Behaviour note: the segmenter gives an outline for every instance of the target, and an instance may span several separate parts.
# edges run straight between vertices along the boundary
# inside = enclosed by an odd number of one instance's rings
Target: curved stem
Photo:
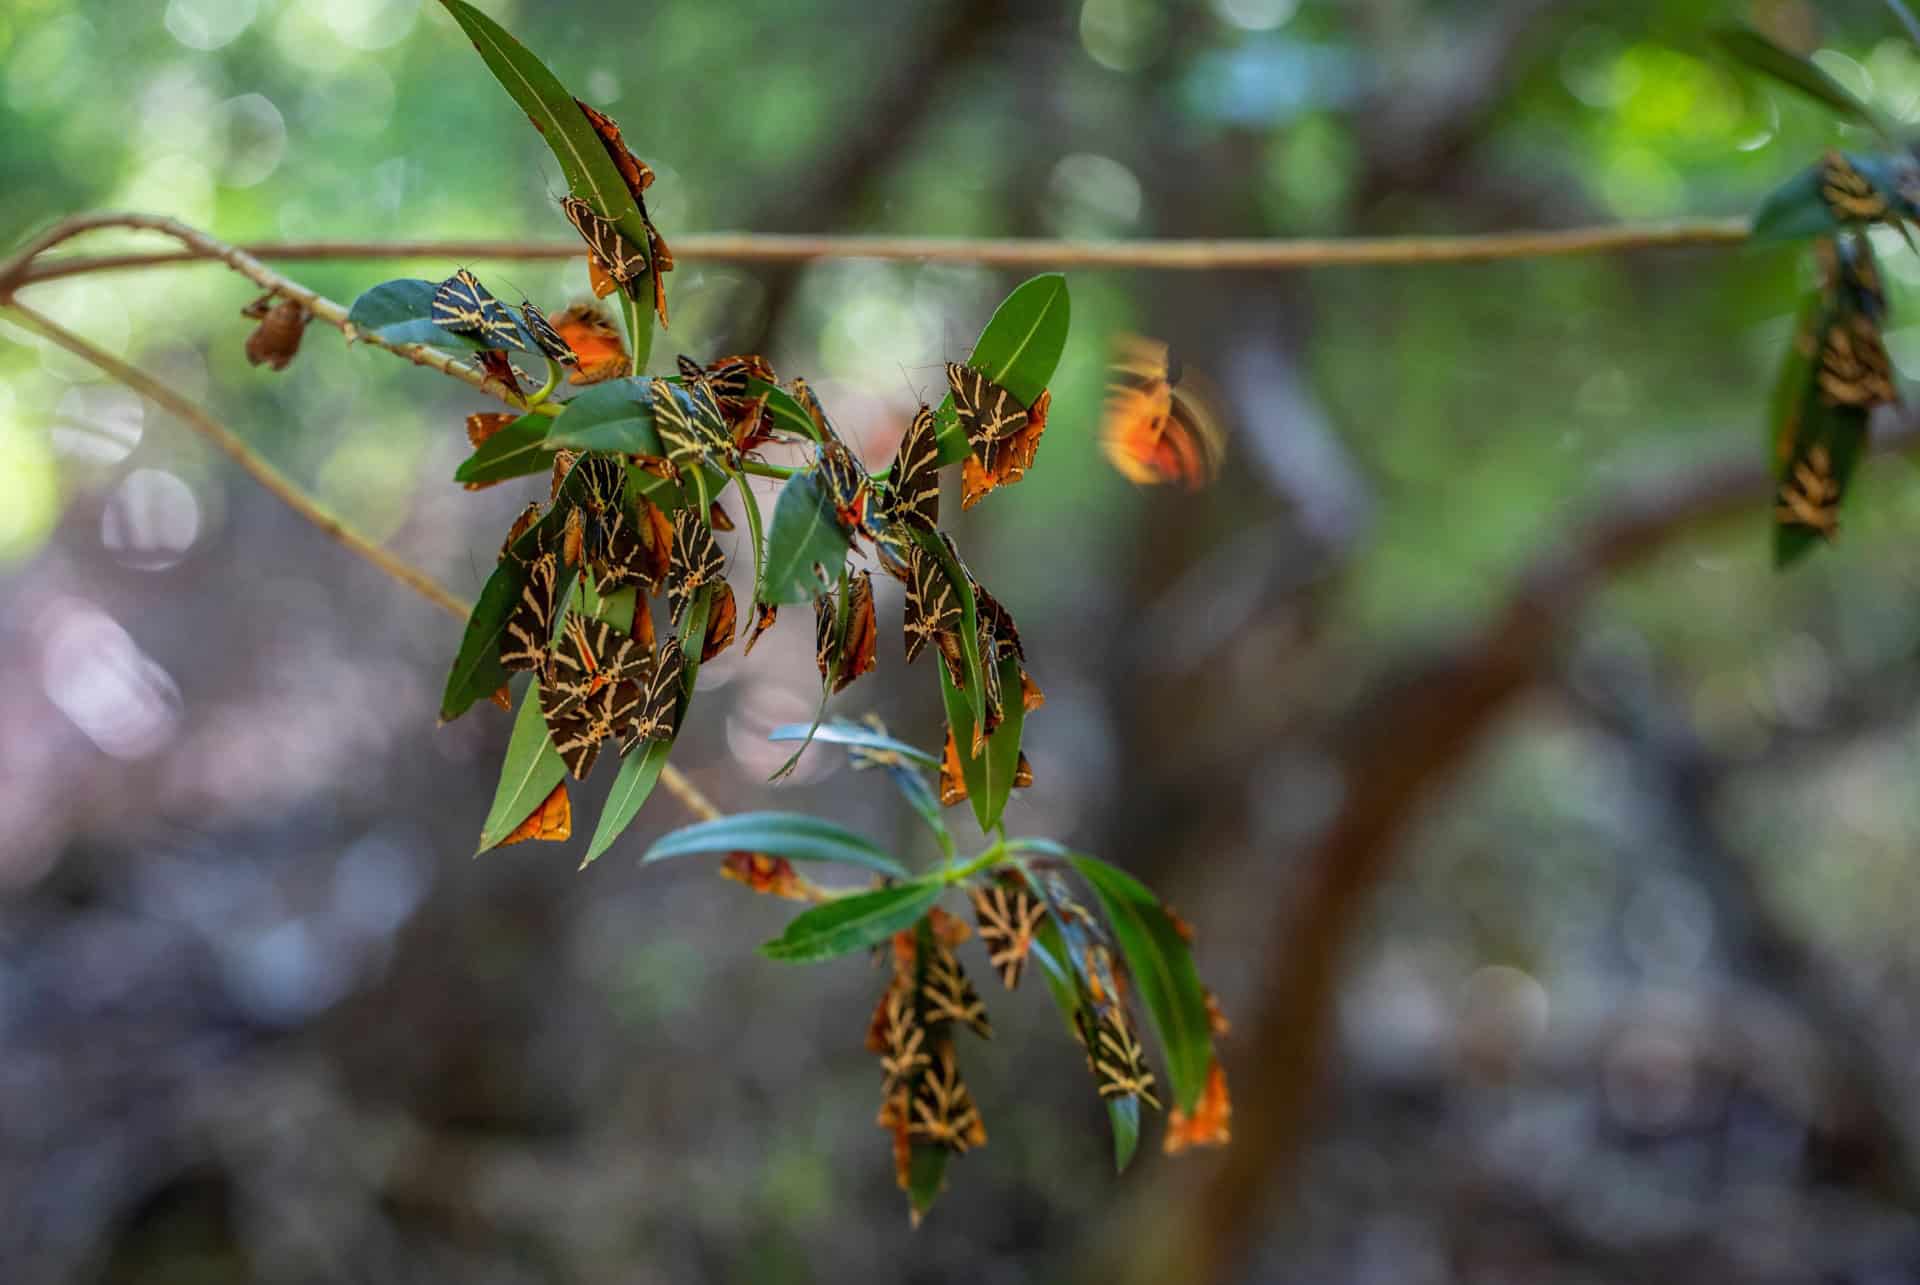
[[[1003,836],[977,856],[957,866],[950,866],[940,874],[942,883],[949,886],[963,881],[996,864],[1007,856],[1010,848]]]
[[[548,375],[546,382],[537,390],[527,398],[527,408],[530,412],[537,411],[546,404],[558,386],[563,374],[562,366],[548,357],[547,361]]]
[[[764,538],[762,516],[757,500],[745,475],[735,474],[732,479],[738,490],[748,526],[753,549],[754,571],[752,606],[757,607],[764,589]]]
[[[799,467],[780,466],[749,458],[743,458],[739,464],[739,470],[743,473],[782,480],[790,478],[800,471]]]

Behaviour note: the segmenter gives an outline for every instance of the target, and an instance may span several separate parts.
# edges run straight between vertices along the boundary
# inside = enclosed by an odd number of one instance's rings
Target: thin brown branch
[[[970,263],[996,267],[1141,269],[1186,271],[1269,270],[1474,263],[1516,259],[1606,254],[1664,248],[1735,246],[1747,241],[1750,225],[1744,219],[1702,219],[1479,235],[1329,239],[1219,239],[1111,241],[724,234],[676,236],[672,243],[676,259],[747,263],[792,263],[841,258]],[[430,259],[444,262],[562,260],[581,256],[579,242],[454,241],[334,241],[259,243],[235,252],[256,261]],[[184,251],[59,258],[13,271],[0,264],[0,290],[86,273],[174,265],[227,256],[191,247]],[[100,217],[92,226],[156,227],[172,221],[122,215]]]
[[[1532,684],[1550,659],[1561,629],[1592,591],[1703,525],[1749,510],[1771,497],[1775,482],[1758,452],[1747,452],[1597,504],[1595,517],[1518,578],[1503,608],[1470,639],[1388,684],[1358,709],[1340,759],[1347,789],[1336,817],[1307,857],[1301,893],[1277,913],[1263,939],[1280,945],[1266,963],[1257,991],[1261,1004],[1235,1062],[1261,1071],[1235,1108],[1234,1143],[1194,1194],[1186,1248],[1193,1281],[1231,1280],[1254,1243],[1271,1188],[1285,1185],[1306,1137],[1320,1083],[1343,954],[1399,852],[1402,838],[1421,806],[1458,773],[1497,721]],[[1875,452],[1905,452],[1920,446],[1920,419],[1909,419],[1873,440]]]
[[[472,385],[516,405],[519,401],[481,373],[424,344],[390,344],[374,336],[359,334],[339,304],[266,268],[253,256],[174,220],[135,214],[77,216],[53,227],[0,264],[0,301],[21,324],[167,410],[219,449],[277,498],[340,545],[458,619],[465,621],[472,607],[417,568],[378,545],[327,510],[211,414],[154,377],[104,351],[18,300],[14,290],[28,282],[35,255],[66,239],[99,227],[132,227],[162,232],[186,244],[196,259],[218,259],[269,292],[299,301],[317,318],[340,329],[350,340],[357,338]],[[699,819],[712,820],[723,814],[681,771],[668,763],[658,781]]]
[[[64,266],[65,260],[51,265],[38,262],[38,256],[62,242],[95,230],[122,228],[157,232],[180,242],[186,250],[145,255],[109,256],[99,261],[118,268],[156,262],[220,261],[267,292],[299,301],[313,317],[340,330],[352,342],[364,342],[474,386],[523,410],[524,403],[478,369],[425,344],[393,344],[374,334],[363,333],[350,324],[346,307],[266,267],[255,253],[229,244],[171,218],[134,212],[103,212],[65,218],[0,262],[0,304],[11,302],[18,289],[71,272],[45,272],[45,268]],[[74,266],[87,261],[75,258]]]

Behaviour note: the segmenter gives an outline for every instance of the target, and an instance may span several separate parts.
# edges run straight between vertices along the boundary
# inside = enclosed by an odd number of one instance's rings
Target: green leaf
[[[948,833],[939,802],[927,780],[912,766],[888,764],[885,768],[889,778],[923,822],[944,842]]]
[[[1210,1022],[1203,991],[1186,943],[1153,893],[1131,875],[1095,858],[1074,853],[1067,858],[1094,891],[1161,1042],[1173,1095],[1183,1110],[1193,1112],[1204,1088],[1213,1055]]]
[[[545,64],[490,18],[462,0],[440,1],[464,30],[493,74],[533,123],[559,163],[570,192],[619,225],[629,242],[651,256],[651,247],[640,211],[600,140],[571,94]],[[618,295],[629,330],[629,342],[636,371],[645,368],[651,351],[653,314],[622,291]],[[644,300],[652,297],[652,264],[635,286],[634,293]]]
[[[373,287],[357,298],[349,311],[348,320],[357,330],[373,334],[390,343],[424,344],[458,353],[472,352],[496,345],[443,329],[430,320],[430,303],[439,283],[416,279],[396,279]]]
[[[1024,404],[1031,404],[1050,383],[1065,347],[1070,321],[1070,302],[1065,276],[1058,273],[1037,275],[1014,289],[1003,301],[983,329],[966,363],[1003,387]],[[942,463],[959,462],[968,452],[949,393],[937,409],[936,427]]]
[[[631,633],[638,600],[637,586],[628,586],[603,597],[597,591],[590,576],[582,576],[578,581],[582,599],[581,611],[590,617],[607,622],[624,633]]]
[[[1140,1131],[1140,1107],[1138,1097],[1127,1095],[1106,1099],[1113,1137],[1116,1171],[1123,1173],[1129,1166],[1137,1150]]]
[[[1753,217],[1750,235],[1753,243],[1762,244],[1799,240],[1821,235],[1832,235],[1837,226],[1830,209],[1820,194],[1819,166],[1802,170],[1772,190],[1763,200]]]
[[[1746,27],[1727,27],[1713,32],[1713,39],[1722,49],[1739,62],[1805,95],[1840,115],[1872,129],[1891,142],[1896,136],[1879,114],[1808,59],[1785,50],[1757,31]]]
[[[526,688],[510,737],[496,793],[482,829],[478,851],[483,852],[496,845],[541,804],[566,775],[566,766],[551,744],[539,701],[539,685],[536,680]]]
[[[655,431],[647,379],[628,377],[593,385],[572,398],[547,439],[547,448],[604,451],[662,457],[665,453]]]
[[[857,751],[864,749],[878,753],[898,756],[898,761],[883,761],[879,764],[915,811],[937,836],[945,836],[947,832],[938,801],[923,772],[940,768],[939,760],[914,746],[875,731],[866,725],[845,720],[836,720],[814,729],[807,724],[789,724],[773,729],[768,738],[775,742],[819,740],[849,746],[856,769],[871,766]]]
[[[908,743],[896,739],[862,724],[845,720],[835,720],[823,724],[813,732],[813,738],[825,742],[896,754],[930,769],[937,770],[941,764],[939,758]],[[770,741],[806,740],[809,729],[807,724],[795,723],[779,726],[767,735]]]
[[[672,742],[648,741],[644,749],[625,758],[599,817],[594,834],[581,864],[582,869],[602,855],[631,823],[652,792],[672,752]]]
[[[801,813],[758,812],[737,814],[685,827],[660,838],[641,858],[643,864],[681,856],[738,851],[759,852],[794,860],[835,862],[857,866],[899,879],[911,878],[906,868],[867,838],[824,820]]]
[[[814,962],[840,956],[886,941],[895,933],[911,927],[945,890],[940,883],[913,882],[838,898],[808,910],[791,921],[783,935],[762,945],[761,952],[771,958],[787,962]]]
[[[764,395],[768,398],[766,410],[778,428],[809,440],[818,440],[817,429],[804,407],[785,388],[751,376],[748,382],[748,397],[758,397]]]
[[[908,1175],[908,1193],[913,1220],[916,1224],[932,1207],[943,1188],[945,1171],[950,1154],[944,1147],[916,1143],[912,1148]]]
[[[1824,333],[1829,321],[1822,308],[1822,291],[1814,287],[1803,294],[1793,333],[1785,349],[1769,400],[1767,425],[1771,467],[1777,480],[1783,479],[1794,454],[1808,396],[1814,386],[1814,363],[1818,336]]]
[[[502,559],[490,576],[469,618],[444,690],[439,718],[443,724],[460,716],[477,701],[490,695],[509,679],[508,671],[499,663],[501,640],[507,621],[525,583],[525,566],[513,558]]]
[[[851,544],[847,533],[839,524],[832,505],[813,472],[803,472],[790,479],[779,495],[768,534],[766,555],[763,562],[765,601],[783,604],[810,602],[824,587],[812,568],[817,564],[835,576],[844,564]]]
[[[677,740],[677,733],[674,741],[648,743],[644,750],[627,755],[600,815],[581,868],[600,857],[630,825],[656,785]],[[685,703],[682,707],[680,728],[684,728],[697,678],[713,592],[711,588],[697,597],[683,620],[679,640],[685,664]]]
[[[550,429],[556,422],[552,417],[530,413],[513,421],[493,434],[455,469],[454,480],[463,483],[486,483],[545,472],[552,468],[553,458],[545,446]]]
[[[956,750],[972,807],[983,832],[991,831],[1001,818],[1017,767],[1024,719],[1018,660],[1009,658],[999,662],[1005,714],[978,757],[970,753],[974,722],[965,695],[953,687],[944,664],[937,665],[943,700],[955,738]]]

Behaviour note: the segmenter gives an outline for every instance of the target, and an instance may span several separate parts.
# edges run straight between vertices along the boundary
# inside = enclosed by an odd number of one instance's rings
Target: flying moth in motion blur
[[[1137,335],[1116,336],[1102,426],[1102,449],[1119,473],[1138,485],[1179,484],[1189,491],[1199,491],[1218,475],[1226,439],[1204,379],[1172,362],[1166,343]]]

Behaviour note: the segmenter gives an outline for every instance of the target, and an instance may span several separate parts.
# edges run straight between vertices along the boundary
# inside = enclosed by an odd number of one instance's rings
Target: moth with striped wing
[[[926,1029],[917,1016],[914,989],[910,982],[903,984],[897,978],[883,997],[879,1023],[881,1035],[881,1066],[883,1074],[883,1093],[890,1094],[902,1088],[910,1087],[915,1077],[932,1064],[927,1050]]]
[[[987,1139],[984,1125],[959,1072],[952,1041],[948,1038],[939,1044],[934,1065],[921,1075],[911,1099],[911,1117],[908,1128],[909,1137],[943,1147],[957,1154],[963,1154],[972,1147],[984,1145]]]
[[[632,372],[632,361],[618,330],[600,309],[588,302],[570,306],[553,319],[553,328],[576,356],[576,364],[568,379],[569,384],[587,385],[627,376]]]
[[[871,483],[865,468],[859,458],[833,428],[818,398],[804,379],[796,378],[788,383],[792,395],[806,410],[815,428],[817,440],[814,470],[834,509],[837,524],[851,536],[861,532],[873,535],[876,527],[868,512]]]
[[[1017,987],[1030,953],[1035,933],[1046,915],[1045,906],[1022,887],[996,883],[984,888],[974,888],[970,893],[982,943],[988,951],[990,964],[998,973],[1006,989],[1013,990]]]
[[[848,597],[844,628],[840,624],[839,605],[833,595],[823,595],[815,599],[816,623],[816,662],[823,681],[831,683],[830,695],[839,693],[859,677],[875,668],[877,651],[877,630],[872,588],[871,572],[864,570],[847,578],[844,590]]]
[[[961,618],[961,608],[952,584],[939,560],[916,542],[909,552],[907,589],[903,618],[906,662],[911,664],[929,643],[933,643],[948,667],[949,676],[956,687],[964,685],[964,660],[956,632]]]
[[[938,528],[940,494],[940,463],[934,416],[930,408],[924,404],[919,407],[901,440],[888,476],[886,520],[929,531]]]
[[[643,712],[650,667],[648,654],[636,639],[605,622],[589,622],[577,615],[568,617],[560,640],[551,653],[547,674],[540,690],[540,701],[552,744],[575,779],[584,779],[591,770],[602,744],[608,740],[629,741],[633,725]]]
[[[506,622],[499,659],[502,667],[511,672],[531,671],[545,678],[548,669],[557,609],[560,601],[560,581],[558,559],[552,550],[541,549],[527,564],[526,579],[520,596]]]
[[[462,268],[438,286],[430,301],[430,319],[434,324],[451,333],[476,338],[492,348],[510,348],[526,351],[527,347],[511,314],[481,283],[469,270]]]
[[[564,367],[574,366],[577,362],[577,355],[567,341],[553,326],[542,311],[529,300],[523,299],[520,306],[523,326],[543,354]]]
[[[983,456],[994,444],[1011,437],[1026,428],[1028,421],[1028,408],[1003,387],[987,378],[983,373],[969,366],[951,362],[946,364],[946,373],[960,424],[969,446],[976,456]]]
[[[677,628],[696,592],[709,585],[721,582],[725,574],[725,561],[706,522],[692,508],[682,508],[675,515],[667,585],[670,619]]]
[[[991,1038],[991,1024],[983,1002],[953,951],[945,945],[935,942],[926,964],[922,988],[926,1023],[956,1022],[966,1025],[982,1038]]]
[[[1187,371],[1173,360],[1167,343],[1140,336],[1117,336],[1101,426],[1101,449],[1115,469],[1136,485],[1178,484],[1189,492],[1198,491],[1217,477],[1225,453],[1226,435],[1214,406],[1217,399],[1205,377]]]
[[[1155,1094],[1155,1078],[1145,1061],[1142,1045],[1134,1033],[1124,1007],[1116,1000],[1101,1007],[1098,1019],[1090,1019],[1083,1008],[1077,1017],[1101,1098],[1137,1097],[1157,1109],[1162,1105]]]
[[[1805,527],[1830,541],[1837,532],[1841,489],[1833,474],[1829,453],[1825,445],[1814,445],[1805,457],[1793,463],[1789,477],[1780,485],[1774,519],[1778,525]]]
[[[1885,219],[1891,210],[1889,202],[1873,183],[1852,164],[1845,155],[1837,151],[1829,151],[1823,158],[1819,174],[1819,190],[1821,198],[1835,219],[1842,222],[1870,222]]]
[[[732,430],[704,370],[684,354],[677,359],[681,381],[678,386],[664,379],[652,380],[650,386],[656,431],[666,449],[668,459],[678,471],[693,465],[729,466],[735,453],[735,442]]]
[[[962,505],[968,510],[998,487],[1019,481],[1032,465],[1047,421],[1051,393],[1043,389],[1032,405],[1022,404],[1013,394],[972,367],[950,362],[946,369],[958,419],[970,449],[963,466]]]
[[[639,293],[639,281],[647,272],[649,261],[646,254],[634,247],[614,222],[606,218],[585,201],[570,195],[560,200],[563,212],[587,245],[593,259],[605,274],[637,302],[646,303]]]
[[[569,565],[584,564],[594,572],[596,588],[605,593],[631,584],[653,588],[658,578],[647,547],[648,534],[640,531],[627,505],[626,467],[620,456],[589,454],[575,467],[582,480],[579,503],[568,513],[562,552]]]
[[[646,207],[644,193],[655,180],[654,172],[627,148],[617,122],[577,97],[575,101],[601,140],[603,147],[619,172],[636,206],[646,230],[654,277],[654,307],[663,329],[668,323],[663,274],[674,269],[673,256],[652,221]]]
[[[621,753],[627,753],[643,741],[672,741],[677,734],[681,702],[684,695],[685,656],[680,642],[671,635],[659,641],[649,665],[640,709],[621,731]]]

